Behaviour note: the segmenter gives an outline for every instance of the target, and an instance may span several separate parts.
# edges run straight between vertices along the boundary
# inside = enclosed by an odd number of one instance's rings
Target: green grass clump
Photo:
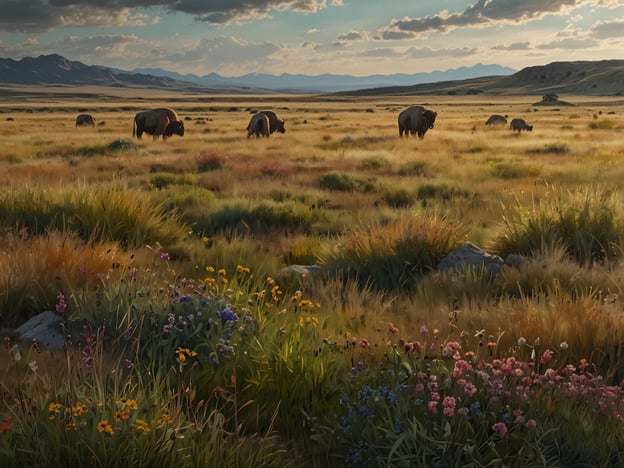
[[[370,284],[377,288],[393,290],[409,289],[413,288],[417,277],[434,269],[439,261],[464,240],[464,232],[462,227],[443,218],[407,216],[389,224],[355,228],[336,243],[324,249],[320,254],[320,262],[335,273],[357,279],[363,284]]]
[[[38,190],[26,189],[6,191],[0,195],[0,223],[6,226],[16,226],[27,230],[33,234],[43,233],[47,230],[69,230],[78,234],[84,241],[88,239],[117,242],[129,247],[158,243],[169,245],[177,242],[184,236],[186,229],[182,224],[178,215],[167,212],[162,205],[155,204],[148,195],[137,192],[131,194],[123,190],[101,188],[92,190],[85,188],[71,188],[66,190]]]
[[[334,191],[346,191],[344,192],[354,191],[366,193],[371,193],[376,191],[376,183],[370,179],[366,179],[340,171],[332,171],[320,177],[319,182],[319,186],[321,189]]]
[[[582,265],[591,265],[595,262],[602,263],[614,260],[620,257],[624,243],[624,218],[620,208],[621,204],[617,195],[613,192],[598,188],[589,187],[570,192],[553,190],[552,196],[533,203],[531,206],[523,206],[519,203],[512,207],[512,212],[506,215],[498,228],[498,232],[492,244],[495,251],[502,255],[517,253],[528,255],[550,245],[563,245],[569,255]]]

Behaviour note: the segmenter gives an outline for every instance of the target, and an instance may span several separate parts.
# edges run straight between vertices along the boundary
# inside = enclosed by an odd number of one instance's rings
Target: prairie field
[[[7,351],[0,361],[0,461],[5,466],[82,466],[86,459],[101,466],[508,466],[616,466],[624,460],[624,303],[622,299],[624,231],[624,98],[561,96],[558,102],[543,104],[541,96],[426,96],[202,95],[127,88],[5,87],[0,89],[0,217],[3,263],[0,267],[0,314]],[[493,276],[475,268],[456,272],[435,271],[439,261],[467,240],[502,258],[519,253],[524,261]],[[20,342],[13,329],[44,310],[58,311],[68,338],[61,350]],[[184,122],[185,136],[132,138],[133,117],[138,111],[171,106]],[[435,126],[422,139],[398,137],[397,114],[413,103],[437,111]],[[273,110],[285,119],[286,133],[247,139],[246,127],[254,111]],[[518,133],[484,124],[492,113],[525,119],[534,131]],[[87,112],[97,120],[94,127],[75,127],[75,117]],[[303,273],[284,273],[288,265],[318,266]],[[132,446],[128,460],[120,457],[120,447]]]

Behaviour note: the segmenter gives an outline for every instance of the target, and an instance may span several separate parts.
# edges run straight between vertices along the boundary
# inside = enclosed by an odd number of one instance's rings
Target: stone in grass
[[[437,271],[446,271],[450,270],[461,271],[472,268],[477,271],[483,270],[488,273],[494,275],[498,274],[502,270],[504,263],[503,259],[499,256],[490,254],[470,242],[467,242],[450,253],[437,264]]]
[[[15,330],[21,340],[28,341],[36,340],[40,346],[52,348],[59,348],[65,343],[66,339],[61,323],[64,322],[64,318],[56,312],[50,311],[45,311],[33,317]]]

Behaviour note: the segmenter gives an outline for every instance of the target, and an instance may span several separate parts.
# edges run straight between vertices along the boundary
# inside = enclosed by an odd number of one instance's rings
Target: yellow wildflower
[[[149,426],[147,422],[141,419],[136,419],[135,423],[136,425],[137,430],[145,433],[151,432]]]
[[[66,429],[67,431],[74,430],[78,429],[77,428],[76,424],[73,422],[69,422],[68,424],[67,422]]]
[[[210,273],[214,273],[215,271],[215,270],[212,266],[208,266],[207,268],[206,266],[206,271],[208,271]]]
[[[97,428],[98,432],[102,433],[102,432],[106,433],[110,435],[114,435],[114,431],[112,427],[109,423],[108,420],[102,420],[97,424]]]
[[[57,403],[53,402],[49,404],[49,406],[48,410],[51,412],[56,413],[60,413],[60,412],[62,405],[59,403]]]
[[[226,270],[222,268],[218,270],[218,274],[222,276],[226,276]]]

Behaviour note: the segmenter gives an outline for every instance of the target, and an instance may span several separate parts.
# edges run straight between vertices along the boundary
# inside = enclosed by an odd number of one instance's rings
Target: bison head
[[[437,113],[429,109],[424,111],[422,117],[425,122],[428,129],[433,129],[434,127],[435,120],[437,116]]]
[[[167,126],[165,130],[165,135],[169,137],[170,136],[174,134],[176,134],[182,136],[184,135],[184,125],[183,121],[171,121]]]
[[[276,128],[275,130],[281,133],[285,133],[284,120],[282,119],[278,119],[276,123]]]

